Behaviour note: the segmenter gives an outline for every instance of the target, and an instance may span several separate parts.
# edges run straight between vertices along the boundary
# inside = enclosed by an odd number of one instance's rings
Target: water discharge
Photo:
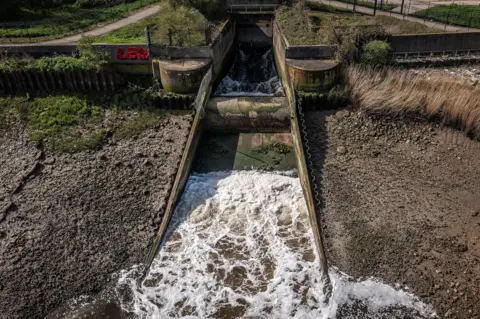
[[[217,88],[214,94],[216,96],[283,96],[284,94],[275,66],[273,58],[272,49],[246,48],[241,48],[237,50],[234,62],[228,73],[223,79]]]
[[[253,171],[234,171],[191,175],[180,202],[176,208],[164,242],[145,278],[141,281],[137,280],[138,268],[121,272],[116,289],[124,310],[139,318],[168,318],[172,317],[199,318],[376,318],[409,317],[430,317],[434,312],[410,293],[391,287],[375,280],[356,281],[334,269],[330,273],[333,286],[333,293],[327,304],[324,297],[319,265],[300,182],[293,172],[273,173]]]

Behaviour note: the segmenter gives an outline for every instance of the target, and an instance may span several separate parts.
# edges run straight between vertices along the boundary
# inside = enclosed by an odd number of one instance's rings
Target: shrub
[[[92,68],[99,70],[109,63],[111,58],[109,53],[106,51],[93,46],[94,41],[94,37],[88,36],[83,36],[79,42],[78,41],[77,46],[79,53],[80,57],[85,60],[86,63],[90,64]]]
[[[360,59],[362,63],[372,65],[382,65],[387,63],[390,46],[387,42],[378,40],[374,40],[369,42],[363,46],[363,53]]]
[[[191,43],[203,42],[201,38],[205,38],[204,32],[197,32],[200,30],[205,30],[207,26],[207,21],[201,13],[194,9],[181,6],[174,7],[168,4],[165,4],[160,8],[158,17],[162,23],[159,23],[157,34],[159,37],[165,39],[168,44],[182,46]]]

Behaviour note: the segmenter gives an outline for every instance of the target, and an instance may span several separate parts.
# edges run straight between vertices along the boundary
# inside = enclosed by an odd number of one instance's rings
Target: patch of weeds
[[[291,149],[286,145],[281,143],[275,142],[274,143],[264,146],[251,150],[254,152],[263,154],[267,154],[271,152],[279,154],[286,154],[291,152]]]
[[[100,127],[103,116],[103,111],[100,107],[90,104],[85,97],[77,96],[65,96],[51,96],[43,98],[36,98],[29,102],[28,107],[28,123],[30,139],[59,151],[66,151],[71,152],[79,150],[83,150],[87,147],[91,147],[95,148],[98,144],[99,136],[104,134],[97,132],[91,135],[92,128]]]
[[[165,116],[165,111],[156,109],[147,110],[131,111],[127,113],[127,111],[116,111],[113,117],[113,121],[112,126],[114,126],[115,136],[121,139],[131,138],[136,136],[146,130],[151,128],[160,123]]]
[[[317,13],[312,17],[308,10],[300,3],[298,3],[291,7],[284,6],[276,11],[276,20],[291,45],[307,45],[330,44],[333,39],[333,31],[329,23],[328,19],[324,19],[324,14]]]
[[[69,153],[80,152],[80,151],[100,149],[105,135],[105,131],[103,129],[99,129],[95,132],[91,133],[85,133],[82,135],[76,136],[72,136],[72,135],[54,139],[52,141],[52,148],[58,152]]]

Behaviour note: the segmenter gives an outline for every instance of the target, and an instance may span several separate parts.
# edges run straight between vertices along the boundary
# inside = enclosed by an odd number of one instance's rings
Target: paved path
[[[389,12],[377,10],[376,14],[378,15],[391,16],[396,18],[424,24],[432,28],[438,29],[439,31],[446,32],[480,32],[480,29],[471,28],[453,25],[446,25],[443,23],[435,22],[414,17],[410,16],[404,16],[398,13],[393,12]],[[352,5],[344,2],[325,0],[314,0],[314,1],[340,8],[344,8],[352,10]],[[357,12],[369,15],[373,15],[373,9],[357,5],[356,8],[356,12]]]
[[[101,26],[86,32],[58,39],[32,43],[28,43],[8,44],[11,45],[51,45],[68,44],[76,42],[80,40],[83,35],[96,36],[103,35],[127,25],[135,23],[143,19],[153,15],[159,11],[160,7],[159,5],[155,5],[139,11],[125,18],[112,23]]]

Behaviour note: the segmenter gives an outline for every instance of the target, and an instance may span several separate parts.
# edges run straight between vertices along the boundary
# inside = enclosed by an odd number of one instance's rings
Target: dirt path
[[[404,16],[401,14],[393,12],[388,12],[377,10],[376,14],[379,15],[390,16],[394,17],[398,19],[421,23],[435,29],[441,30],[444,32],[479,32],[480,29],[471,28],[453,25],[446,25],[443,23],[431,21],[426,20],[410,16]],[[344,2],[328,0],[314,0],[314,1],[340,8],[352,10],[352,5]],[[357,12],[369,15],[373,15],[373,9],[357,5],[356,8],[356,12]]]
[[[425,123],[416,123],[399,119],[372,118],[362,113],[340,111],[335,113],[320,112],[308,113],[306,117],[318,184],[322,192],[322,222],[328,258],[331,266],[335,266],[356,278],[372,276],[382,279],[391,284],[397,283],[408,287],[425,301],[432,304],[442,318],[480,318],[480,200],[480,143],[468,139],[462,133]]]
[[[164,206],[179,163],[193,115],[168,115],[156,128],[145,131],[136,138],[116,141],[112,138],[97,152],[88,151],[75,154],[55,155],[41,152],[29,142],[25,134],[20,128],[0,136],[0,298],[1,318],[42,318],[69,299],[97,293],[103,289],[114,273],[144,261],[161,221]]]

